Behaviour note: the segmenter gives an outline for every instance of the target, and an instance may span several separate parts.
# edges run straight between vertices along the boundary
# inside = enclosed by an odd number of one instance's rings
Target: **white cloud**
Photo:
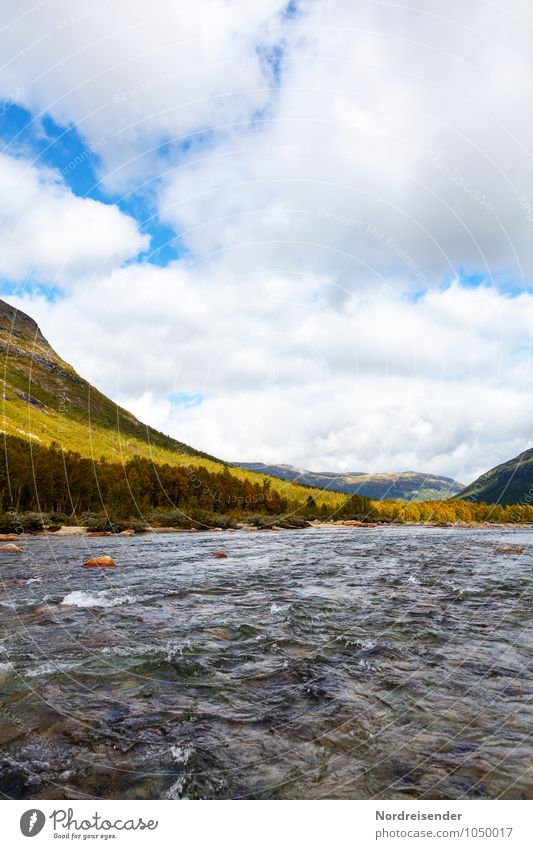
[[[349,298],[340,308],[323,297],[329,282],[302,276],[298,284],[282,276],[257,275],[238,288],[231,277],[218,279],[217,285],[177,263],[166,269],[130,266],[94,281],[92,286],[58,308],[40,299],[16,302],[38,319],[46,336],[54,341],[60,353],[99,386],[143,419],[187,442],[226,459],[286,461],[314,469],[353,470],[424,469],[469,480],[489,466],[527,447],[532,436],[529,400],[533,385],[527,352],[533,315],[533,295],[507,296],[491,288],[465,288],[456,283],[445,290],[429,292],[415,303],[397,298],[386,289]],[[202,395],[203,404],[189,407],[171,404],[171,394]]]
[[[75,124],[88,143],[98,142],[106,186],[143,189],[154,178],[161,218],[180,235],[187,257],[163,270],[145,265],[116,267],[137,251],[140,237],[128,217],[79,200],[78,215],[95,216],[87,225],[65,212],[73,243],[80,244],[69,276],[94,270],[89,283],[60,303],[24,302],[63,355],[100,386],[149,421],[189,443],[225,458],[291,462],[316,469],[377,470],[412,468],[451,474],[466,481],[531,444],[530,352],[533,299],[524,289],[533,276],[533,193],[530,41],[533,9],[521,0],[498,7],[488,2],[411,2],[409,8],[385,3],[301,2],[299,16],[282,18],[283,2],[203,0],[192,7],[164,0],[129,3],[127,20],[118,4],[97,0],[76,16],[70,3],[54,0],[20,17],[20,3],[7,3],[14,20],[0,36],[5,62],[3,89],[37,113],[44,110],[63,125]],[[76,200],[39,171],[40,229],[30,235],[37,265],[48,275],[66,261],[64,241],[44,238],[45,224]],[[19,243],[9,256],[12,276],[28,273],[28,259]],[[205,397],[200,407],[176,407],[167,399],[174,391]],[[280,86],[264,53],[275,46],[281,55]],[[31,183],[19,206],[28,208],[37,191]],[[472,288],[464,280],[473,273],[486,281]],[[497,289],[503,283],[515,292],[512,298]],[[59,193],[58,207],[46,205]]]
[[[140,234],[135,220],[124,214],[115,206],[76,196],[64,184],[56,172],[38,167],[6,155],[0,155],[0,275],[12,281],[19,281],[29,276],[46,283],[57,283],[64,286],[87,275],[92,275],[118,265],[148,247],[150,237]]]
[[[276,27],[285,3],[278,0],[204,0],[190,5],[170,0],[129,0],[126,8],[113,0],[96,0],[76,9],[69,0],[50,0],[43,4],[6,0],[3,7],[4,25],[0,33],[0,48],[4,65],[1,86],[3,97],[13,97],[37,115],[48,113],[61,125],[74,124],[89,143],[102,142],[98,152],[104,161],[109,183],[117,186],[139,181],[139,175],[150,171],[162,140],[181,138],[198,131],[249,120],[252,113],[265,107],[270,97],[271,73],[257,49],[259,43],[268,49],[276,35]]]
[[[484,2],[446,4],[445,15],[440,4],[415,3],[412,10],[380,4],[325,2],[306,5],[307,13],[285,33],[286,53],[282,87],[274,110],[262,126],[234,133],[224,148],[224,155],[198,156],[193,148],[187,162],[163,183],[161,194],[162,215],[178,229],[193,252],[201,254],[223,249],[239,270],[262,265],[332,273],[347,287],[396,276],[418,288],[438,283],[463,269],[492,275],[503,273],[519,282],[533,274],[533,232],[527,204],[533,205],[533,173],[530,142],[533,123],[528,107],[533,89],[526,32],[533,22],[531,9],[523,23]]]

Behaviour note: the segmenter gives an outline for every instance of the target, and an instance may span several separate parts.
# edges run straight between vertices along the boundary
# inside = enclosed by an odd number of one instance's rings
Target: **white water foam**
[[[23,677],[32,678],[67,672],[75,669],[81,665],[79,662],[69,662],[47,661],[47,662],[40,664],[36,667],[28,670],[22,674]]]
[[[193,749],[188,746],[180,746],[178,743],[170,747],[170,752],[175,761],[179,764],[183,765],[187,763],[191,757],[193,753]]]
[[[280,604],[273,602],[270,607],[270,614],[273,616],[279,613],[285,612],[290,608],[290,604]]]
[[[92,594],[84,591],[73,591],[64,597],[61,604],[85,608],[100,607],[113,607],[125,604],[132,604],[139,600],[137,597],[126,595],[111,597],[108,596],[107,591]]]

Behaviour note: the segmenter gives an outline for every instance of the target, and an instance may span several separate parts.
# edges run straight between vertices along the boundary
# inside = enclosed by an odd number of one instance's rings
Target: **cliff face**
[[[4,401],[19,397],[46,409],[46,402],[38,396],[59,391],[59,382],[62,378],[68,384],[71,380],[82,386],[83,382],[76,374],[72,368],[57,355],[41,332],[37,324],[32,318],[0,300],[0,361],[4,386]]]
[[[6,334],[11,334],[16,338],[26,338],[31,335],[38,336],[40,340],[50,348],[39,329],[37,323],[25,313],[19,311],[4,301],[0,300],[0,332],[3,336]]]

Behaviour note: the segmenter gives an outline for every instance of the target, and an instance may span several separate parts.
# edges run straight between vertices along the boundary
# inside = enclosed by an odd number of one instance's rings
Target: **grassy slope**
[[[533,449],[529,449],[516,457],[497,466],[482,475],[475,481],[463,490],[457,497],[477,502],[498,503],[505,505],[525,503],[529,505],[533,503]]]
[[[202,466],[211,471],[221,471],[226,464],[169,437],[140,422],[130,413],[117,405],[79,376],[71,366],[59,357],[44,338],[35,322],[28,316],[0,300],[0,393],[2,398],[0,427],[2,431],[47,445],[55,441],[61,446],[97,460],[103,457],[116,462],[125,461],[135,456],[146,457],[159,464]],[[269,478],[272,488],[289,498],[304,502],[311,494],[317,503],[335,507],[345,500],[339,493],[306,488],[275,478]],[[266,476],[231,467],[231,473],[241,480],[263,481]]]

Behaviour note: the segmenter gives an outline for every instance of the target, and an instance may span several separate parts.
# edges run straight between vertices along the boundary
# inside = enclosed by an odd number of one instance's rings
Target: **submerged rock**
[[[84,568],[115,568],[116,564],[113,559],[109,556],[96,556],[98,557],[91,558],[84,563]]]
[[[506,545],[501,545],[496,548],[497,553],[522,554],[524,550],[523,546],[514,545],[508,544],[504,544]]]
[[[0,546],[0,551],[11,552],[21,552],[23,551],[22,547],[12,543],[8,543]]]
[[[213,553],[213,557],[218,558],[227,558],[228,555],[223,551],[221,550],[215,550]]]
[[[29,579],[27,578],[18,577],[14,578],[6,579],[1,580],[0,589],[4,589],[26,585]]]

